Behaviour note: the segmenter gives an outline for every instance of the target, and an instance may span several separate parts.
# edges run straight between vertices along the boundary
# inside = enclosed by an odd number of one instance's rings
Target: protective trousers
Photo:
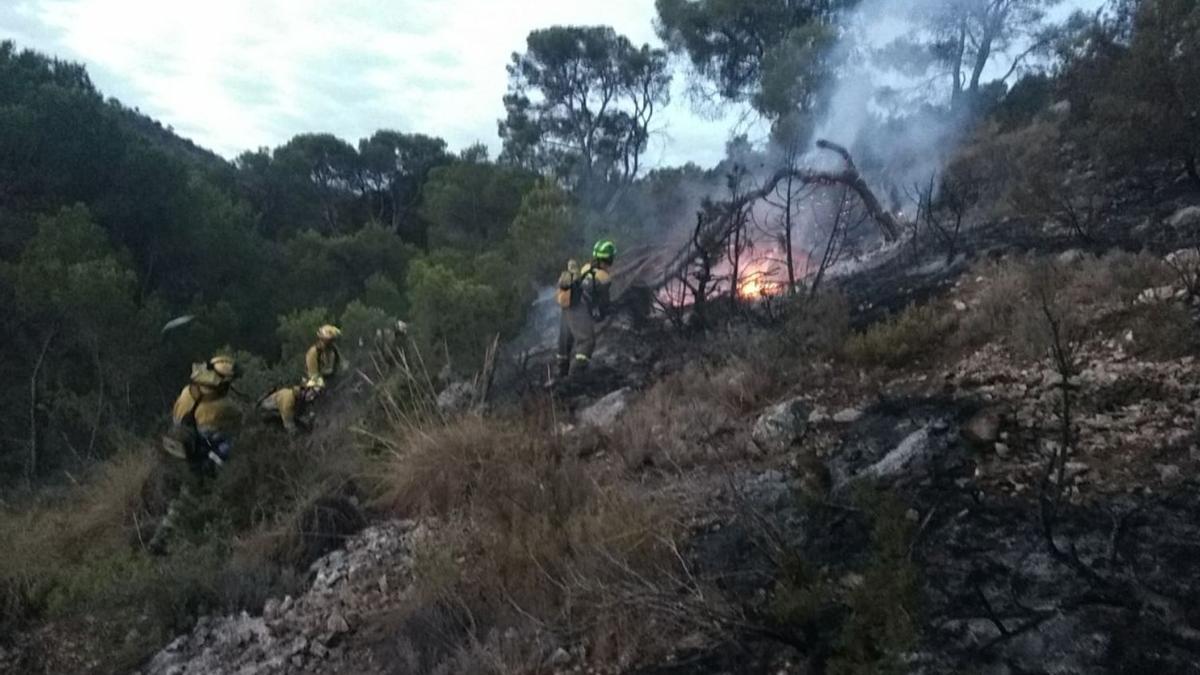
[[[562,310],[558,346],[558,363],[559,375],[563,377],[587,368],[590,362],[595,343],[595,322],[585,303],[577,303],[579,305]]]

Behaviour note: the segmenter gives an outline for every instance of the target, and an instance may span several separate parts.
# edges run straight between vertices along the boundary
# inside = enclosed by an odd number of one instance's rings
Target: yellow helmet
[[[322,340],[333,340],[341,336],[341,330],[337,327],[331,324],[327,324],[320,327],[317,332],[317,337]]]
[[[208,360],[208,369],[213,371],[218,374],[221,378],[228,380],[236,379],[240,375],[240,371],[237,366],[235,359],[231,356],[227,355],[217,355]]]

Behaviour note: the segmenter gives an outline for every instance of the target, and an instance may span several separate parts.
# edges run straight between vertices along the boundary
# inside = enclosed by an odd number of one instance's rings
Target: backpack
[[[582,297],[584,290],[583,285],[586,280],[594,280],[597,275],[598,269],[590,263],[581,266],[573,259],[568,261],[566,269],[559,276],[556,297],[559,306],[565,309],[576,306]]]

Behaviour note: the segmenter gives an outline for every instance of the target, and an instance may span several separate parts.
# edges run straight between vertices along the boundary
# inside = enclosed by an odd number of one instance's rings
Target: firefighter
[[[616,255],[616,247],[612,241],[603,238],[593,246],[592,261],[580,267],[573,261],[569,261],[567,269],[560,275],[556,298],[562,310],[557,355],[558,377],[562,379],[586,371],[589,366],[594,349],[596,324],[606,318],[610,308],[611,269]]]
[[[180,393],[172,409],[172,429],[164,439],[164,447],[170,454],[186,459],[197,469],[208,460],[219,466],[229,458],[233,442],[233,434],[240,421],[240,413],[229,395],[233,382],[240,374],[235,359],[226,355],[217,355],[206,362],[193,364],[189,382]]]
[[[300,385],[280,387],[263,398],[258,405],[258,411],[265,420],[271,421],[278,420],[289,434],[297,434],[301,427],[309,427],[306,415],[311,404],[318,398],[324,387],[324,380],[318,376],[306,378]]]
[[[172,409],[172,424],[170,430],[163,438],[163,447],[170,454],[188,462],[190,472],[167,471],[172,480],[178,482],[178,492],[169,504],[168,509],[148,545],[151,551],[160,554],[166,551],[167,543],[179,525],[180,519],[198,510],[198,495],[204,494],[204,485],[212,467],[220,467],[229,459],[233,444],[233,435],[240,422],[240,413],[230,397],[233,382],[240,374],[235,360],[231,356],[217,355],[205,362],[193,364],[189,382],[180,393]]]
[[[339,370],[341,366],[341,357],[336,343],[341,334],[341,330],[333,325],[327,324],[320,327],[317,332],[317,340],[307,351],[305,357],[305,371],[308,378],[321,378],[327,380],[333,377]]]

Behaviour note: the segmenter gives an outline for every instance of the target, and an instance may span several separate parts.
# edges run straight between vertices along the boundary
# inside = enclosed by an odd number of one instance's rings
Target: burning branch
[[[658,284],[659,289],[674,281],[689,278],[698,256],[724,247],[736,229],[744,225],[744,215],[749,205],[769,197],[782,182],[790,180],[805,185],[829,186],[842,185],[853,191],[861,200],[867,214],[880,226],[886,239],[893,241],[898,238],[900,229],[894,216],[883,207],[858,170],[847,148],[825,140],[819,140],[816,147],[836,153],[841,157],[845,165],[842,171],[824,171],[808,168],[787,167],[776,172],[757,188],[743,193],[723,202],[706,202],[698,215],[697,226],[690,243],[667,266]],[[700,261],[703,267],[711,271],[711,260]],[[736,289],[737,279],[732,282]]]

